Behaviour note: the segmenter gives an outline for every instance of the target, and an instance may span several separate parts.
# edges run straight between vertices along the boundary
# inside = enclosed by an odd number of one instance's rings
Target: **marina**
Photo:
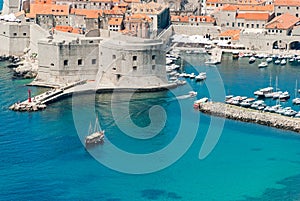
[[[255,123],[263,125],[277,128],[281,129],[288,130],[300,133],[300,118],[293,118],[280,115],[268,112],[262,112],[258,110],[250,109],[218,102],[207,102],[198,104],[200,111],[204,113],[212,115],[226,118],[246,122]]]

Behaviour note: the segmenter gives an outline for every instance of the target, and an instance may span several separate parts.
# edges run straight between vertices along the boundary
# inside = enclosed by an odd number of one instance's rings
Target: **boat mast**
[[[295,89],[295,99],[297,96],[298,89],[296,88],[298,88],[297,84],[298,86],[297,82],[297,78],[296,80]]]
[[[96,117],[96,119],[94,127],[94,132],[99,132],[100,131],[99,120],[98,122],[98,117]]]

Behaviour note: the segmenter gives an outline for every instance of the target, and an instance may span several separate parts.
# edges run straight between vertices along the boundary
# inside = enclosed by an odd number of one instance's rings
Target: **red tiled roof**
[[[86,18],[96,19],[97,18],[103,14],[103,10],[94,10],[80,9],[76,9],[72,8],[70,12],[70,14],[81,15],[86,16]]]
[[[121,18],[112,18],[108,21],[108,25],[116,25],[120,26],[122,23],[123,19]]]
[[[265,28],[270,29],[281,29],[285,30],[290,28],[294,26],[296,23],[300,21],[300,19],[296,17],[295,16],[288,13],[286,13],[276,17],[268,23],[266,24]]]
[[[270,17],[269,13],[238,13],[238,16],[237,14],[236,18],[248,20],[266,21],[268,21],[269,17]]]
[[[275,6],[300,6],[300,0],[275,0],[274,3]]]
[[[225,5],[221,8],[221,10],[226,11],[238,11],[236,10],[245,11],[264,11],[273,12],[274,10],[274,5],[259,6],[249,5],[227,5],[229,4]]]
[[[242,4],[246,5],[245,4],[249,5],[250,4],[254,5],[258,5],[262,4],[266,2],[266,0],[237,0],[233,1],[225,0],[207,0],[206,3],[218,3],[222,4],[226,3],[224,4],[231,2],[229,3],[238,4]]]
[[[54,29],[58,31],[73,33],[77,33],[78,34],[82,33],[82,30],[78,28],[74,28],[70,26],[56,26]]]
[[[67,16],[69,13],[69,6],[67,5],[60,5],[50,4],[52,5],[46,4],[31,4],[30,7],[30,13],[29,13],[25,15],[30,18],[35,18],[37,14],[41,14],[50,15],[50,14],[55,15],[62,15]]]
[[[239,40],[240,32],[240,30],[228,30],[226,31],[225,31],[219,34],[221,35],[218,36],[224,36],[231,37],[232,40]]]
[[[171,21],[174,22],[184,22],[188,23],[189,21],[189,17],[187,16],[178,16],[172,15],[171,17]]]

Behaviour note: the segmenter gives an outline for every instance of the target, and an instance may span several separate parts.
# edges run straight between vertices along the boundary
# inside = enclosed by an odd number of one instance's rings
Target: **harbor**
[[[199,103],[198,105],[201,112],[212,115],[240,121],[254,123],[272,127],[287,130],[296,132],[300,133],[300,118],[293,118],[284,116],[277,114],[266,112],[261,111],[227,104],[219,102],[206,102],[204,103]]]

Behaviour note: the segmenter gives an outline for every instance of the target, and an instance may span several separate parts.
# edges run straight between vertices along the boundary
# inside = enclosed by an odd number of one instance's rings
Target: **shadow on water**
[[[174,200],[178,199],[182,199],[182,197],[177,194],[173,192],[168,192],[164,190],[154,189],[147,189],[142,191],[141,190],[142,197],[151,200],[167,200],[171,199]]]
[[[285,187],[279,189],[273,188],[269,188],[265,190],[261,197],[251,197],[245,196],[245,199],[239,201],[284,201],[295,201],[300,200],[300,190],[299,192],[300,186],[300,182],[299,184],[300,179],[300,175],[296,175],[296,176],[289,177],[278,182],[276,183]]]

